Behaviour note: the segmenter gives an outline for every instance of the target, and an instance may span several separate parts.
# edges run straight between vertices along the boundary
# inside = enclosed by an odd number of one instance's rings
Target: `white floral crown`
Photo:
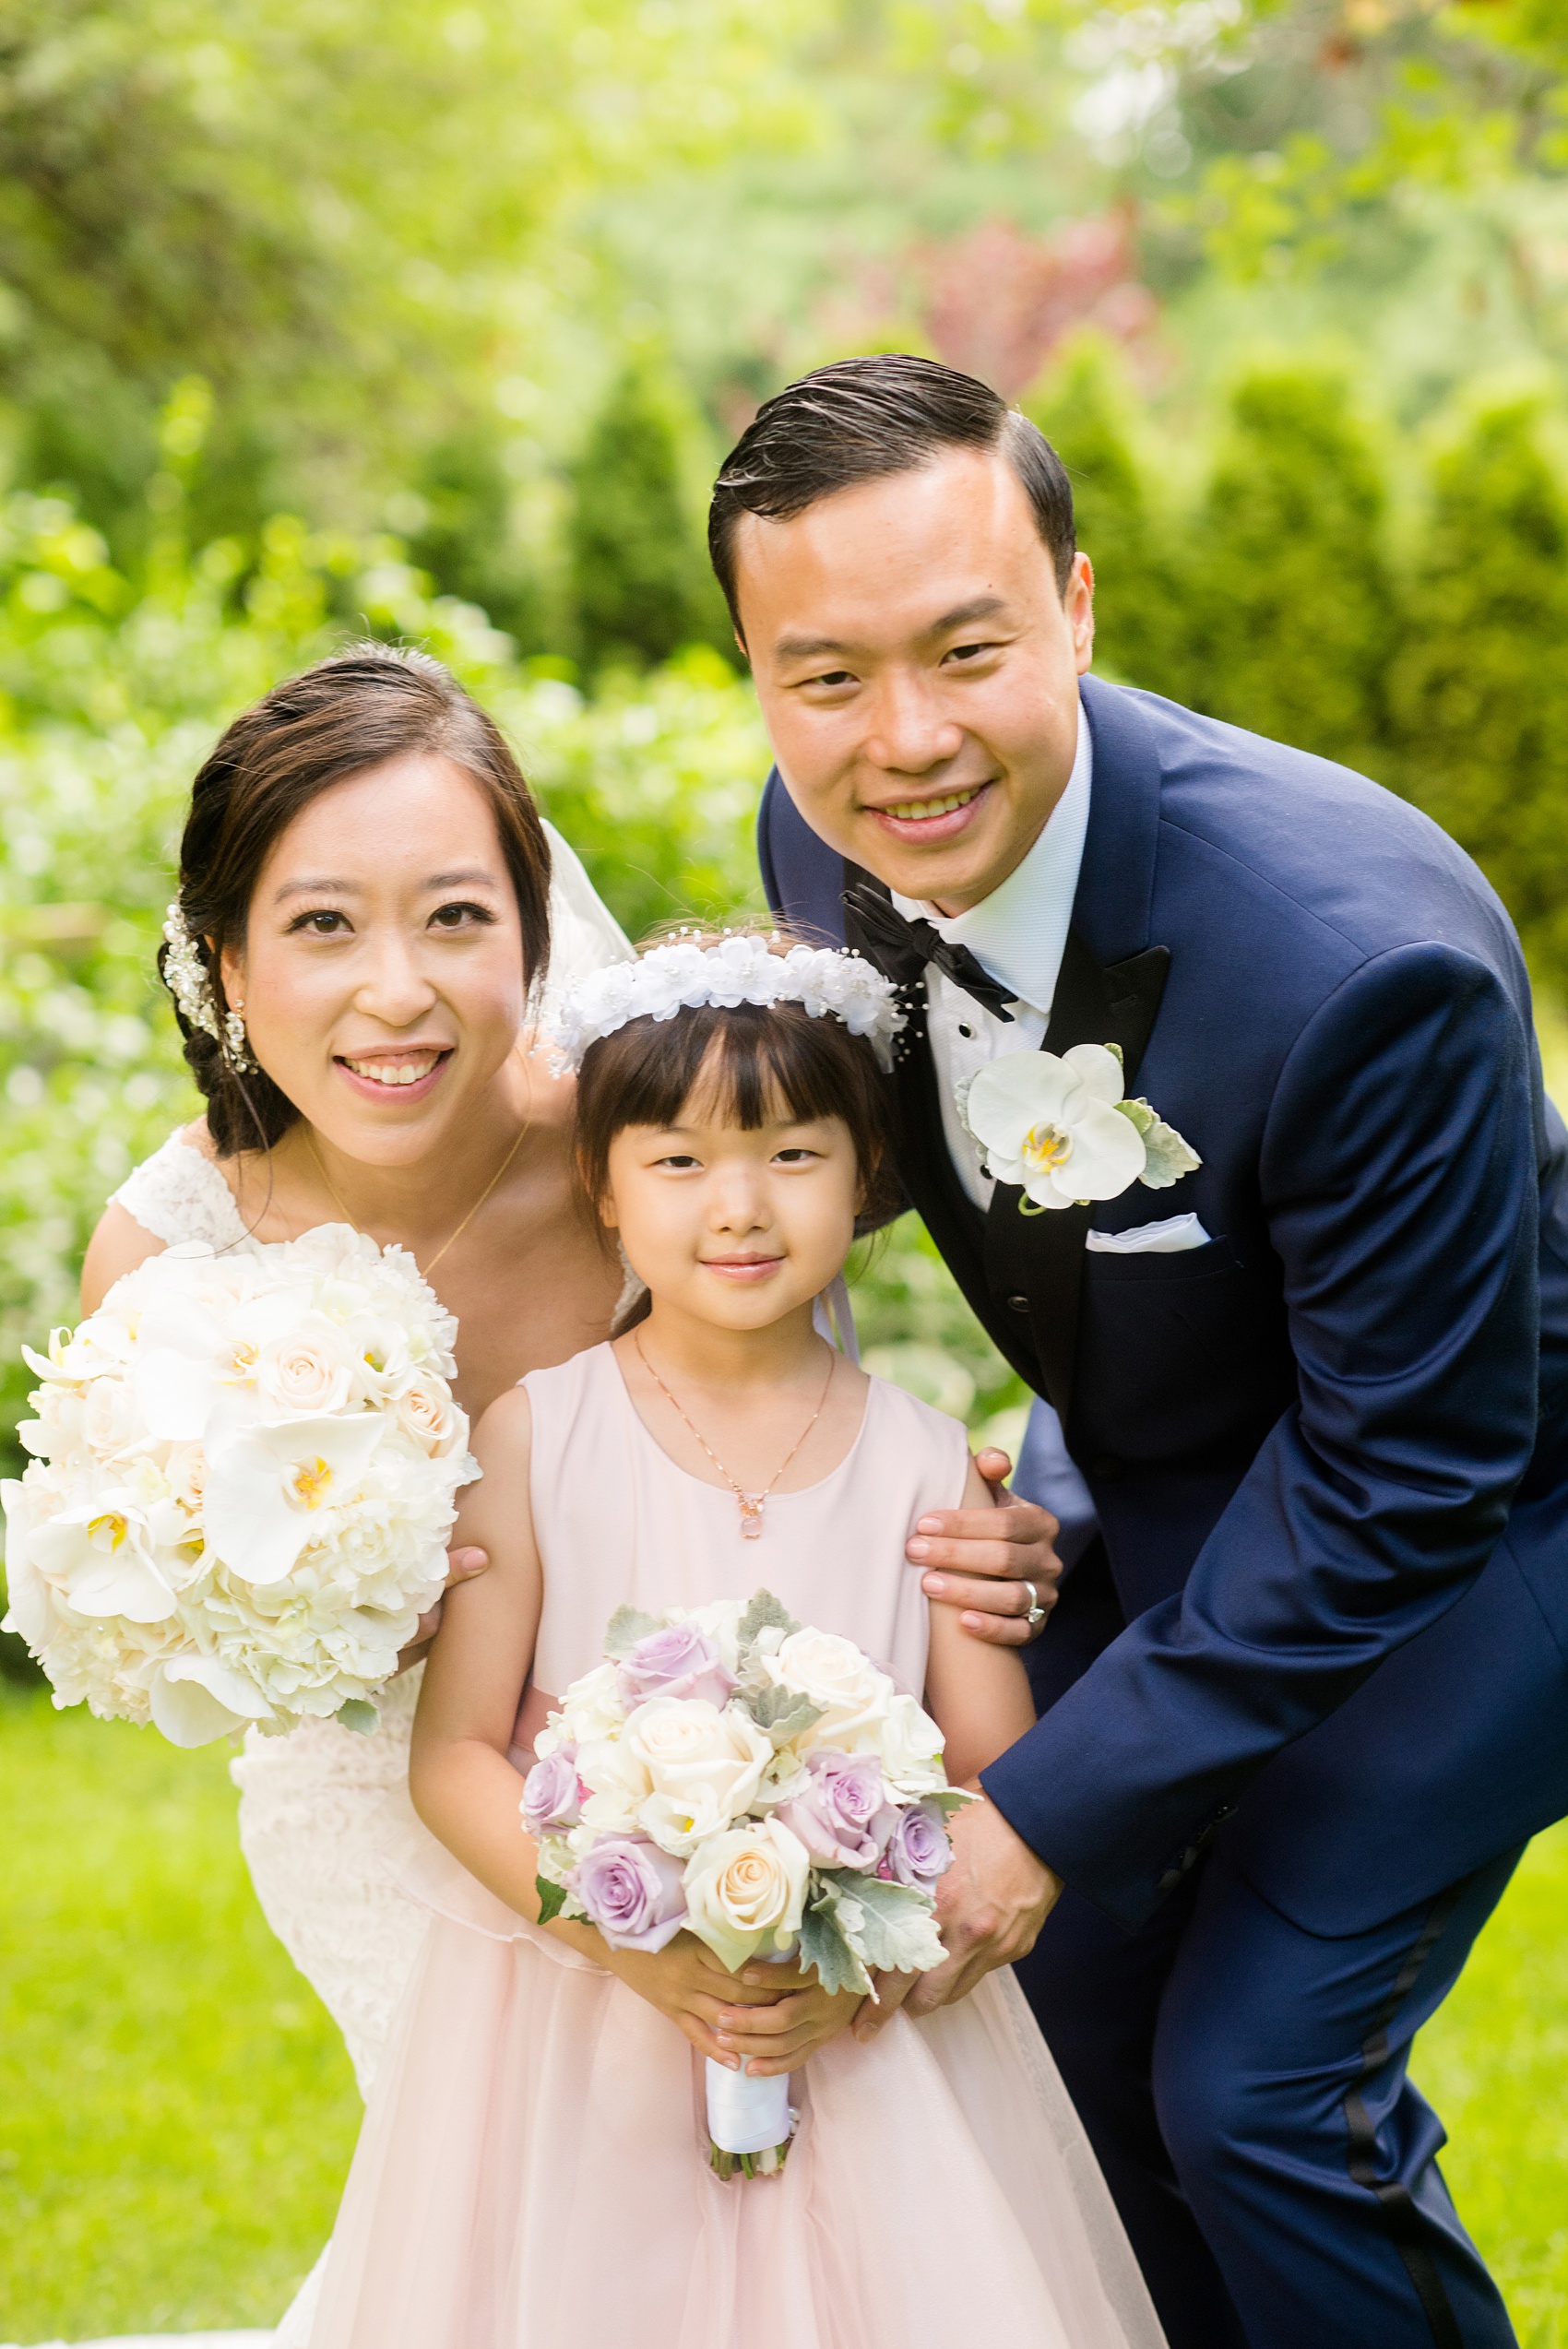
[[[852,952],[797,944],[779,954],[767,938],[734,932],[706,947],[695,943],[696,932],[647,951],[635,962],[615,964],[587,976],[565,990],[546,1034],[558,1068],[576,1070],[589,1046],[641,1016],[667,1022],[683,1009],[799,1002],[811,1016],[835,1016],[855,1035],[868,1038],[885,1073],[893,1066],[893,1038],[907,1024],[892,982],[869,962]]]

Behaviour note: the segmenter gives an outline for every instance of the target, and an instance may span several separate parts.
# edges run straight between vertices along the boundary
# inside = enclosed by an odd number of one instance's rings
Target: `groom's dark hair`
[[[862,482],[918,469],[947,448],[1003,449],[1029,498],[1040,537],[1052,557],[1059,590],[1065,593],[1075,547],[1072,489],[1060,457],[1038,428],[982,382],[934,362],[902,353],[841,361],[814,370],[764,403],[719,470],[709,510],[708,540],[711,562],[740,635],[733,543],[736,525],[744,512],[779,520],[792,518],[821,499]]]

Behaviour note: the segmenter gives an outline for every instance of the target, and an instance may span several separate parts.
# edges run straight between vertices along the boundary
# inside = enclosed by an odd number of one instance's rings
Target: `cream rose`
[[[787,1828],[772,1819],[712,1836],[688,1860],[683,1876],[689,1929],[704,1941],[731,1973],[737,1971],[765,1946],[783,1951],[800,1929],[810,1864],[804,1845]]]
[[[559,1738],[581,1746],[618,1737],[624,1714],[618,1690],[618,1667],[607,1661],[575,1681],[559,1710]],[[545,1749],[536,1742],[536,1752]]]
[[[763,1656],[763,1665],[772,1681],[802,1694],[821,1710],[822,1717],[795,1743],[802,1748],[814,1744],[831,1744],[848,1751],[875,1745],[870,1735],[885,1717],[896,1689],[890,1677],[877,1669],[852,1641],[837,1634],[808,1629],[786,1636],[774,1655]]]
[[[207,1465],[204,1449],[198,1442],[172,1445],[164,1470],[173,1497],[193,1517],[199,1518],[202,1513],[207,1481]]]
[[[678,1808],[689,1807],[693,1815],[712,1818],[716,1824],[744,1813],[753,1802],[772,1751],[770,1741],[742,1712],[719,1708],[707,1700],[657,1697],[639,1706],[627,1718],[620,1743],[624,1767],[646,1773],[647,1795],[666,1797]]]
[[[467,1441],[467,1418],[452,1400],[449,1391],[423,1374],[414,1373],[396,1401],[393,1413],[398,1424],[432,1457],[446,1457],[459,1443]]]
[[[880,1757],[885,1777],[899,1792],[915,1795],[939,1790],[947,1784],[943,1761],[943,1734],[935,1722],[911,1696],[896,1693],[883,1721],[861,1741],[860,1750],[874,1751]]]
[[[130,1384],[119,1377],[94,1378],[83,1392],[81,1409],[81,1432],[83,1440],[101,1459],[111,1459],[143,1432],[138,1416],[135,1393]]]
[[[619,1740],[599,1738],[576,1744],[576,1762],[579,1782],[588,1790],[581,1807],[584,1822],[598,1835],[633,1833],[640,1825],[640,1808],[649,1796],[648,1774],[640,1762],[626,1755]]]
[[[267,1406],[288,1416],[315,1417],[342,1412],[349,1403],[352,1382],[352,1364],[341,1332],[321,1315],[302,1316],[291,1329],[264,1344],[256,1354],[253,1376],[258,1394]]]

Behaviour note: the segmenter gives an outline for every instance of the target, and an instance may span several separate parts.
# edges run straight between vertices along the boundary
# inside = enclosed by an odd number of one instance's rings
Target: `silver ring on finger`
[[[1036,1584],[1028,1579],[1023,1579],[1023,1587],[1028,1592],[1031,1603],[1026,1619],[1027,1626],[1032,1631],[1046,1619],[1047,1609],[1040,1604]]]

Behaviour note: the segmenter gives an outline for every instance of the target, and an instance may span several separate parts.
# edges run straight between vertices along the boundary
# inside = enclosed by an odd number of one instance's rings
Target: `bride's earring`
[[[224,1017],[224,1041],[226,1056],[232,1070],[239,1074],[257,1073],[257,1065],[250,1050],[247,1033],[243,1016],[244,1002],[236,1002]]]

